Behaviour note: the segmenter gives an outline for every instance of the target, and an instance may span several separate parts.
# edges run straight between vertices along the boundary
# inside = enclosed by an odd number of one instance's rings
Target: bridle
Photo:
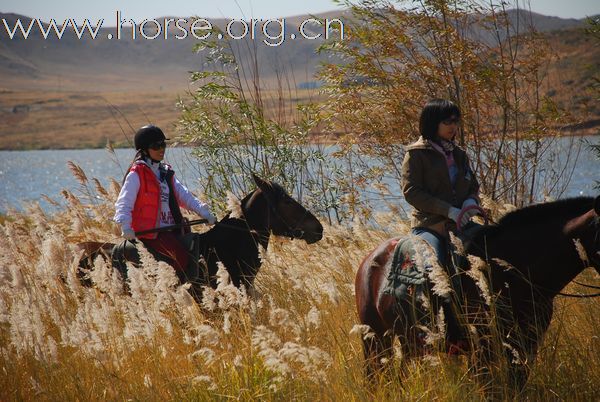
[[[267,195],[263,190],[262,194],[267,206],[268,210],[266,231],[254,228],[251,227],[245,216],[247,215],[246,210],[246,206],[243,202],[241,205],[242,212],[247,226],[251,233],[255,233],[259,238],[267,241],[270,236],[271,229],[271,215],[280,221],[284,225],[285,229],[282,234],[277,234],[291,239],[304,237],[305,231],[296,227],[305,219],[305,218],[309,212],[305,209],[301,217],[291,226],[277,210]],[[222,226],[227,227],[230,225],[219,223]],[[240,228],[233,228],[236,229]]]
[[[305,235],[305,231],[297,227],[303,221],[309,212],[305,207],[304,212],[294,224],[290,225],[286,219],[279,213],[269,198],[265,194],[265,199],[267,203],[269,209],[269,213],[273,215],[284,225],[285,229],[282,234],[282,235],[291,239],[300,239]]]

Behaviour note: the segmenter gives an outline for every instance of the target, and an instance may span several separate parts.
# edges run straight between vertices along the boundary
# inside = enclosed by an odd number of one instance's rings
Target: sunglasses
[[[452,118],[445,119],[440,122],[445,125],[459,124],[460,122],[460,118],[456,117],[450,117]]]
[[[150,144],[148,148],[154,150],[156,150],[165,149],[167,145],[165,141],[160,141]]]

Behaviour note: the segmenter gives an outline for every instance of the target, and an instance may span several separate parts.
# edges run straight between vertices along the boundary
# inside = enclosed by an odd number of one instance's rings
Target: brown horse
[[[452,291],[461,334],[447,334],[447,338],[456,339],[474,329],[474,334],[469,339],[474,364],[479,373],[488,374],[490,365],[503,354],[508,359],[509,377],[514,389],[522,389],[528,376],[528,362],[532,362],[542,337],[549,326],[553,311],[553,298],[587,266],[582,261],[574,243],[578,239],[591,265],[600,273],[600,197],[570,199],[532,206],[507,214],[497,224],[483,227],[464,245],[466,254],[476,256],[488,264],[487,278],[491,297],[486,299],[467,270],[459,270],[455,277],[460,286]],[[399,302],[396,297],[384,291],[395,247],[399,238],[386,240],[365,258],[358,269],[355,282],[356,300],[360,322],[371,327],[372,336],[366,336],[363,342],[368,377],[382,368],[382,358],[389,358],[393,352],[392,343],[395,336],[399,337],[404,357],[410,358],[426,351],[422,346],[423,332],[415,312],[415,300],[410,298]],[[506,348],[502,353],[492,353],[491,328],[496,328]],[[490,381],[490,376],[481,376]]]
[[[323,228],[318,219],[298,202],[288,195],[282,187],[275,183],[265,181],[253,174],[254,180],[258,188],[247,195],[241,202],[242,217],[232,217],[228,215],[206,232],[196,235],[199,245],[201,255],[208,269],[208,281],[211,286],[216,287],[217,262],[221,261],[229,273],[233,284],[251,286],[260,267],[259,245],[266,249],[271,235],[284,236],[294,239],[303,239],[309,244],[319,241],[322,237]],[[88,242],[79,245],[86,252],[80,263],[80,267],[88,269],[98,253],[110,259],[116,244]],[[136,263],[140,260],[134,247],[125,250],[125,259]]]

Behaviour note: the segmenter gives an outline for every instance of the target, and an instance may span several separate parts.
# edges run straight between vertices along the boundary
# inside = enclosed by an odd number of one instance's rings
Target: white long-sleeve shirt
[[[132,213],[140,186],[140,180],[139,175],[135,172],[129,172],[126,177],[115,205],[115,215],[113,219],[115,222],[121,225],[122,230],[132,229]],[[210,211],[208,205],[197,198],[175,177],[173,177],[173,188],[177,202],[181,206],[197,214],[210,221],[214,219],[213,215]],[[139,161],[150,167],[158,179],[160,184],[161,198],[159,216],[159,227],[168,226],[174,224],[168,201],[169,199],[169,188],[165,179],[160,182],[160,174],[159,163],[148,163],[145,161]]]

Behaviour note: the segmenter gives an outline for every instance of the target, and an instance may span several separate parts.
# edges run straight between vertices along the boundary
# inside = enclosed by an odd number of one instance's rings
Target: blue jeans
[[[464,337],[464,333],[457,320],[455,311],[452,305],[451,297],[440,298],[432,295],[431,299],[433,311],[437,311],[440,305],[443,309],[446,323],[446,337],[447,345],[457,342]],[[446,263],[448,254],[449,241],[433,231],[420,227],[416,227],[412,229],[412,234],[418,236],[424,240],[432,247],[436,254],[439,263],[444,270],[448,272],[449,268]],[[455,276],[451,281],[454,289],[460,289],[460,284],[456,282],[459,279]],[[424,267],[427,269],[431,269],[431,267]]]
[[[411,230],[412,234],[419,236],[427,242],[435,251],[438,261],[443,268],[452,271],[456,268],[447,265],[449,252],[454,253],[454,248],[448,239],[444,238],[440,235],[430,230],[420,227],[416,227]],[[462,233],[458,234],[459,239],[463,241],[472,237],[483,225],[473,222],[468,222],[464,227]],[[459,267],[467,268],[467,263],[465,257],[453,254],[454,261],[457,262]]]
[[[428,243],[434,250],[436,254],[438,261],[443,268],[447,270],[447,261],[448,241],[432,231],[421,227],[416,227],[412,229],[412,234],[416,235],[420,237]]]

